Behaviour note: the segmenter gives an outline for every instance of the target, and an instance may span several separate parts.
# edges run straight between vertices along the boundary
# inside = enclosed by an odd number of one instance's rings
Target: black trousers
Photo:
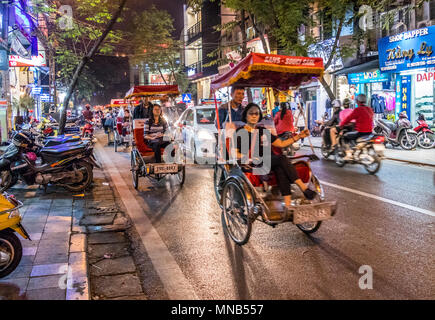
[[[299,179],[298,173],[287,157],[283,155],[279,156],[272,154],[271,161],[271,170],[275,173],[277,180],[278,186],[282,195],[282,196],[286,196],[291,195],[291,186],[295,181]]]
[[[150,142],[149,146],[151,147],[154,153],[155,157],[156,163],[160,163],[162,162],[161,153],[161,148],[165,148],[171,143],[169,142],[161,141],[157,141],[155,142]]]

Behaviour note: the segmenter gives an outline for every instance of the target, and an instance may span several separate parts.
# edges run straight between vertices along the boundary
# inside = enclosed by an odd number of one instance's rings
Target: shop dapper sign
[[[405,70],[420,68],[431,67],[435,66],[435,56],[432,48],[435,41],[435,26],[407,32],[406,32],[393,36],[383,38],[379,40],[378,45],[380,68],[381,72],[397,72]]]

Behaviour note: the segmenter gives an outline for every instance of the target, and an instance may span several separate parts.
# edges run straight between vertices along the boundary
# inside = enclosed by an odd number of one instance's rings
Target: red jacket
[[[350,115],[346,117],[340,125],[340,126],[344,126],[349,123],[353,120],[355,120],[355,130],[359,132],[365,133],[372,132],[373,130],[373,121],[374,113],[372,109],[370,107],[366,106],[360,106],[353,110],[353,111]]]
[[[286,114],[285,114],[283,119],[281,121],[281,111],[280,111],[275,115],[274,120],[276,130],[278,135],[288,131],[291,132],[295,132],[294,128],[292,111],[291,110],[287,110]]]

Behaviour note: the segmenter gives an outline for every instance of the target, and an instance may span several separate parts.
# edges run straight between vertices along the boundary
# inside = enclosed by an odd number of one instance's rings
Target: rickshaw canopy
[[[323,75],[324,69],[323,59],[319,58],[275,55],[274,54],[251,53],[242,60],[232,69],[215,79],[211,84],[211,89],[214,90],[229,86],[254,87],[271,87],[282,91],[286,91],[291,87],[298,86],[305,82],[308,82]]]
[[[178,95],[180,94],[179,90],[178,85],[146,85],[144,86],[135,86],[130,89],[126,94],[126,95],[125,99],[129,99],[135,97],[148,97],[155,96],[174,95]]]

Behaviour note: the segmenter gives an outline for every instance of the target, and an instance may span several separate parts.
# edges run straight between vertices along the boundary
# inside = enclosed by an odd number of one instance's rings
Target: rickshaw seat
[[[308,164],[304,161],[298,161],[292,165],[294,165],[299,177],[305,184],[309,183],[311,176],[311,170]],[[260,176],[253,174],[252,169],[246,166],[242,166],[242,170],[248,179],[254,187],[261,187],[263,184],[261,180],[260,181]],[[269,178],[268,184],[271,186],[277,186],[277,181],[275,173],[271,171],[268,176]]]
[[[149,147],[144,138],[144,123],[140,123],[146,119],[140,119],[138,120],[134,120],[134,123],[133,136],[136,146],[136,147],[139,152],[143,157],[147,157],[154,156],[154,154],[153,150]],[[161,154],[163,155],[165,148],[161,148]]]

